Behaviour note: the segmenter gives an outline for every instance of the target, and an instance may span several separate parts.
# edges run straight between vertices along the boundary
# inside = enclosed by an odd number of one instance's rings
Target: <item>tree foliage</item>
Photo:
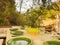
[[[41,24],[43,20],[45,20],[49,18],[52,19],[56,19],[56,15],[60,15],[59,11],[60,13],[59,9],[60,7],[57,5],[59,5],[58,2],[56,2],[52,3],[52,4],[47,6],[47,8],[42,7],[34,9],[31,9],[27,10],[26,14],[27,18],[27,24],[33,27],[40,26],[40,24]],[[38,21],[38,26],[37,24]],[[56,4],[55,5],[55,3],[56,3]],[[58,6],[58,7],[57,8],[57,6]]]
[[[0,23],[3,23],[0,25],[12,25],[12,24],[14,21],[15,20],[16,20],[18,14],[15,9],[15,1],[13,0],[0,0],[0,21],[1,19]],[[2,20],[3,22],[4,23],[1,22]],[[13,4],[13,5],[12,6],[12,4]],[[17,21],[15,21],[15,22],[16,22]],[[15,23],[15,25],[16,25],[16,24]]]
[[[59,15],[60,15],[59,11],[60,13],[60,2],[57,2],[51,3],[51,6],[50,4],[51,0],[47,0],[49,1],[47,3],[46,0],[42,0],[43,5],[44,6],[40,5],[40,0],[33,0],[34,6],[36,1],[38,6],[39,4],[39,7],[34,9],[35,8],[28,9],[23,15],[20,11],[20,13],[16,11],[15,1],[13,0],[0,0],[0,25],[6,26],[9,25],[20,25],[25,26],[23,25],[28,25],[32,27],[36,27],[41,25],[39,24],[41,24],[43,20],[50,18],[51,19],[55,19],[56,17],[54,16]],[[21,4],[20,9],[21,11],[21,5],[22,7],[23,0],[21,0]],[[48,4],[48,5],[45,4],[49,3]],[[37,1],[38,1],[38,2],[37,3]],[[13,5],[12,6],[12,4],[13,4]],[[46,7],[46,8],[45,9],[45,7]]]

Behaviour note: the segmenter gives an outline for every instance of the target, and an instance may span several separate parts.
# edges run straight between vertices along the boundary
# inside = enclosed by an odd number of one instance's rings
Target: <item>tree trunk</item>
[[[23,0],[21,0],[20,3],[20,11],[21,13],[22,3],[23,5]]]

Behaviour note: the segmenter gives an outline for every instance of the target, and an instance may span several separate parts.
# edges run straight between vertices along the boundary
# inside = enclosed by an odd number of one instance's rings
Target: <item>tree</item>
[[[23,5],[23,0],[20,0],[20,11],[21,13],[22,3]]]
[[[20,13],[16,21],[17,25],[19,25],[24,26],[26,23],[26,19],[25,15]]]
[[[39,20],[40,20],[40,22],[44,19],[50,17],[50,15],[49,11],[45,9],[38,8],[36,9],[29,9],[31,10],[27,11],[26,17],[27,15],[27,24],[31,26],[32,27],[36,27],[36,21]],[[40,18],[39,19],[39,17],[40,17]]]
[[[15,5],[15,1],[13,0],[0,0],[0,5],[1,3],[0,8],[1,6],[0,11],[0,20],[4,21],[3,22],[2,25],[7,25],[5,26],[9,25],[13,25],[11,23],[11,21],[17,20],[16,19],[18,14],[16,11]],[[17,21],[13,22],[15,23]],[[12,6],[12,4],[13,4],[13,5]],[[13,19],[14,19],[15,20],[13,20]]]
[[[32,9],[29,13],[27,16],[26,14],[27,18],[27,24],[33,27],[36,26],[34,24],[38,17],[38,13],[37,15],[36,10]]]
[[[46,7],[46,0],[42,0],[43,6],[44,7]]]

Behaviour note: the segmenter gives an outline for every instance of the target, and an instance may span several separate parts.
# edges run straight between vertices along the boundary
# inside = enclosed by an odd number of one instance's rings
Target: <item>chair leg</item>
[[[6,39],[3,39],[3,41],[2,45],[6,45]]]

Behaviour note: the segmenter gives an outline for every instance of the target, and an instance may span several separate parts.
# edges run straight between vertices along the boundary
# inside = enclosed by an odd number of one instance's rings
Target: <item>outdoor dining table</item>
[[[22,30],[24,31],[24,35],[20,36],[22,35],[18,36],[15,36],[18,37],[26,37],[31,39],[32,41],[32,45],[43,45],[43,42],[50,40],[54,40],[53,39],[51,36],[53,35],[49,34],[41,34],[35,35],[29,34],[26,30]],[[10,34],[10,30],[7,30],[7,36],[6,41],[6,45],[9,45],[7,44],[8,40],[9,40],[13,38],[16,38],[11,36],[13,35]]]
[[[31,39],[33,43],[32,45],[42,45],[42,41],[40,41],[40,36],[38,35],[32,35],[28,34],[24,29],[25,34],[24,32],[24,35],[20,36],[22,35],[16,37],[26,37]],[[10,30],[7,30],[7,33],[6,44],[7,45],[8,40],[12,39],[10,38],[16,38],[11,36],[13,35],[10,34]]]

